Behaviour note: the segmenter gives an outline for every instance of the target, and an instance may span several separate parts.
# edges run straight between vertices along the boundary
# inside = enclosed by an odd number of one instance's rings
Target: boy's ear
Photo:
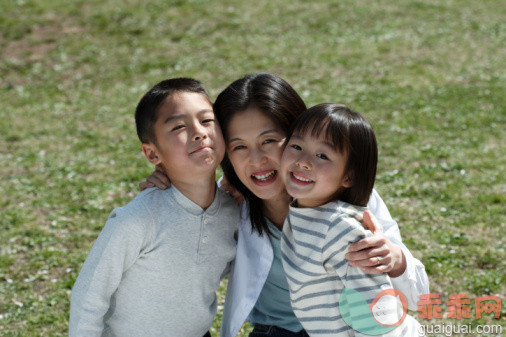
[[[156,146],[152,143],[143,143],[142,146],[143,153],[144,153],[149,162],[155,165],[157,165],[161,163],[161,159],[158,153]]]

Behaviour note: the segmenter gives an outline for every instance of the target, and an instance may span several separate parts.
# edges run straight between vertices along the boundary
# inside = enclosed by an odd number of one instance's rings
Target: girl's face
[[[235,114],[232,118],[228,126],[228,132],[227,149],[229,158],[239,179],[254,194],[261,199],[265,200],[277,197],[281,192],[285,192],[284,184],[279,174],[280,170],[280,162],[282,154],[284,142],[286,135],[274,122],[257,108],[252,107]]]
[[[345,188],[351,187],[351,182],[345,174],[346,156],[338,151],[333,145],[324,138],[316,139],[308,135],[302,135],[294,133],[287,144],[282,156],[281,165],[281,175],[286,187],[287,192],[293,197],[297,199],[298,207],[314,207],[322,205],[333,200],[340,191]]]

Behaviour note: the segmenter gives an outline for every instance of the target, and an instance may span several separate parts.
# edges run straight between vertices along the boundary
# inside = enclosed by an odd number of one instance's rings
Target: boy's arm
[[[398,225],[392,218],[387,207],[375,189],[373,191],[368,206],[371,212],[381,224],[383,228],[383,234],[394,244],[401,248],[403,254],[406,260],[406,270],[400,276],[391,278],[394,288],[402,292],[406,297],[408,301],[408,308],[415,311],[418,309],[417,302],[419,299],[420,295],[429,293],[429,281],[423,264],[418,259],[414,258],[408,248],[403,244]]]
[[[101,336],[104,328],[104,316],[109,309],[111,297],[119,286],[123,272],[129,268],[136,260],[141,249],[144,236],[142,228],[134,218],[121,209],[115,209],[111,214],[107,222],[92,248],[81,270],[72,290],[69,326],[69,336]]]

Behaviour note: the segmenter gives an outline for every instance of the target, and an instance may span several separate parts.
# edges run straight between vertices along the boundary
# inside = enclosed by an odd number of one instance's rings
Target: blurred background
[[[378,138],[380,155],[376,188],[398,222],[406,245],[425,265],[431,281],[431,292],[440,294],[444,305],[450,294],[467,293],[473,305],[473,318],[458,321],[447,318],[420,323],[489,324],[506,325],[506,305],[499,321],[490,314],[476,320],[474,297],[496,294],[506,301],[506,183],[505,179],[506,163],[506,3],[502,1],[439,0],[415,1],[386,0],[298,1],[193,0],[189,1],[7,0],[0,3],[0,336],[62,336],[67,334],[70,290],[93,243],[113,208],[128,203],[138,192],[138,185],[153,169],[142,154],[135,130],[134,109],[141,96],[153,85],[168,77],[185,76],[202,80],[214,99],[230,82],[246,74],[265,71],[280,75],[298,91],[308,106],[324,102],[340,102],[365,115],[372,124]],[[218,336],[221,316],[219,312],[212,329],[213,336]],[[222,309],[226,279],[218,293]],[[242,337],[251,329],[245,325]]]

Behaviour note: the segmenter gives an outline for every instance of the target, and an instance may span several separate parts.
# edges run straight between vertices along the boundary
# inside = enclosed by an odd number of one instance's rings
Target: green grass
[[[0,200],[0,336],[65,336],[67,329],[70,290],[88,252],[113,207],[125,204],[138,193],[138,184],[153,170],[142,155],[135,131],[133,113],[137,101],[150,86],[167,77],[188,76],[202,80],[214,98],[228,83],[246,74],[264,70],[278,74],[294,86],[309,106],[323,102],[341,102],[365,114],[375,127],[380,149],[380,160],[376,186],[398,223],[407,246],[427,266],[432,292],[440,293],[444,303],[452,293],[468,293],[471,298],[494,293],[506,301],[506,208],[506,132],[506,42],[505,5],[499,1],[313,1],[150,1],[54,1],[17,0],[0,2]],[[503,303],[502,317],[458,321],[445,319],[436,322],[467,324],[506,324],[506,307]],[[211,331],[217,336],[219,318]],[[218,292],[221,303],[224,297],[224,287]]]

